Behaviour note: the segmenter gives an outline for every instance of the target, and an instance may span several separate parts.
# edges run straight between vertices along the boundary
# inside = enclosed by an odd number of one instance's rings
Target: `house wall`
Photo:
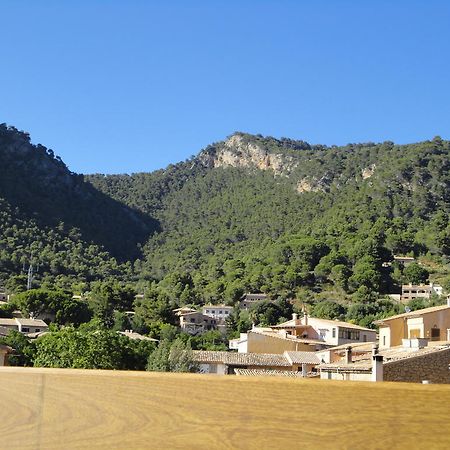
[[[6,357],[6,353],[2,352],[0,352],[0,366],[4,366],[7,365],[6,362],[7,358]]]
[[[405,318],[400,318],[389,321],[389,326],[387,327],[382,326],[379,331],[380,339],[379,348],[387,348],[395,346],[402,345],[402,339],[407,338],[406,322]],[[384,334],[390,338],[386,340],[386,345],[383,345],[383,338]],[[388,330],[385,329],[388,328]]]
[[[320,379],[328,379],[342,381],[371,381],[371,373],[360,373],[338,372],[330,372],[320,371]]]
[[[307,330],[309,339],[316,339],[323,340],[326,344],[336,346],[348,343],[361,342],[376,342],[376,331],[354,330],[355,331],[360,331],[359,340],[351,339],[339,338],[339,329],[347,329],[347,328],[334,325],[328,321],[324,321],[317,318],[312,318],[308,317],[308,324],[312,327]],[[334,333],[334,338],[333,335],[333,329]]]
[[[210,374],[224,375],[228,372],[226,372],[227,366],[226,368],[225,364],[219,363],[203,363],[199,364],[199,373]]]
[[[275,337],[249,331],[247,334],[247,353],[270,353],[281,354],[285,351],[313,351],[314,349],[310,345],[292,340]]]
[[[413,358],[405,359],[397,361],[388,362],[383,365],[384,372],[383,381],[400,381],[405,382],[420,383],[424,380],[428,380],[434,383],[441,383],[450,384],[450,373],[449,369],[450,359],[450,349],[445,349]]]
[[[424,331],[424,337],[431,338],[431,328],[436,325],[440,330],[440,336],[439,340],[447,340],[447,329],[450,328],[450,308],[442,310],[427,314],[423,315]]]
[[[380,349],[385,348],[389,348],[391,345],[391,338],[390,327],[386,326],[381,326],[379,329],[379,347]]]

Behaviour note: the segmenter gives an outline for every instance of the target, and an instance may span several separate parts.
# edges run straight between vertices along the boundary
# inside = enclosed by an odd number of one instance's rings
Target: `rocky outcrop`
[[[331,180],[327,177],[329,176],[325,175],[319,179],[314,177],[310,178],[304,178],[298,181],[296,188],[298,193],[311,192],[325,192],[329,191],[330,184]]]
[[[363,180],[367,179],[371,177],[372,177],[375,172],[376,166],[376,164],[371,164],[371,165],[363,169],[362,168],[361,175]]]
[[[231,167],[254,168],[262,170],[270,170],[274,172],[274,175],[282,175],[287,176],[298,164],[291,156],[271,152],[256,143],[246,140],[240,134],[235,134],[228,139],[216,148],[215,152],[204,152],[200,155],[200,159],[205,166],[214,168],[221,167]]]

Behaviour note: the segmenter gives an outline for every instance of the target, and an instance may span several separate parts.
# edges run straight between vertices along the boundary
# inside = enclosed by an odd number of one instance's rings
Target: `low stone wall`
[[[428,380],[434,383],[443,383],[450,384],[450,372],[449,368],[450,360],[450,348],[415,357],[396,361],[388,362],[383,365],[384,372],[383,377],[384,381],[398,381],[420,383],[424,380]]]

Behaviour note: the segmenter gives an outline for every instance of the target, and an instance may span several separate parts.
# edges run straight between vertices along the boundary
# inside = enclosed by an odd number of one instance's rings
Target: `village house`
[[[415,262],[415,258],[413,257],[406,256],[394,255],[393,260],[398,263],[403,264],[405,267]]]
[[[202,311],[203,314],[214,318],[220,321],[225,321],[228,316],[230,315],[233,310],[233,306],[228,306],[223,304],[215,305],[208,304],[208,305],[203,306]]]
[[[180,316],[184,314],[192,312],[196,312],[197,310],[193,308],[185,306],[178,308],[172,310],[172,311],[176,316]]]
[[[36,333],[43,332],[48,330],[48,325],[43,321],[38,319],[34,319],[20,318],[15,317],[10,319],[8,318],[0,318],[0,334],[7,335],[10,330],[15,330],[20,332],[24,334],[31,334]]]
[[[312,374],[314,368],[319,364],[319,359],[311,352],[285,352],[282,354],[241,353],[217,351],[193,351],[193,360],[199,364],[199,373],[211,373],[224,375],[229,374],[236,374],[235,369],[300,372],[304,378]]]
[[[294,313],[292,319],[286,322],[268,327],[253,327],[248,333],[241,333],[240,338],[229,341],[229,348],[237,350],[241,353],[282,353],[287,350],[315,351],[327,347],[356,342],[376,342],[376,331],[349,323],[335,320],[313,318],[306,315],[301,319]]]
[[[291,335],[305,339],[316,340],[321,342],[327,345],[334,346],[352,342],[372,342],[376,341],[376,331],[347,322],[310,317],[305,313],[302,318],[298,318],[297,314],[293,314],[293,318],[289,321],[276,325],[270,327],[274,330],[282,330]]]
[[[392,316],[375,322],[374,323],[379,326],[379,342],[380,348],[387,348],[402,345],[402,340],[416,338],[425,339],[429,341],[450,341],[450,296],[446,305],[436,306]]]
[[[217,329],[217,321],[214,317],[207,316],[197,311],[182,313],[179,316],[180,326],[181,330],[192,335],[195,335],[207,331]]]
[[[142,340],[154,342],[160,342],[156,339],[154,339],[147,336],[142,335],[139,333],[135,332],[132,330],[127,330],[123,331],[117,331],[117,333],[126,337],[127,337],[132,340]]]
[[[336,349],[329,349],[333,356],[334,361],[318,365],[321,379],[360,381],[395,381],[420,383],[424,382],[441,383],[450,383],[450,373],[449,369],[450,357],[450,343],[433,343],[429,345],[416,339],[405,339],[402,346],[381,350],[374,343],[371,350],[364,349],[357,345],[350,345]],[[334,359],[337,354],[341,356],[338,360]]]
[[[254,304],[261,301],[269,299],[267,298],[269,297],[265,294],[259,293],[247,293],[242,296],[242,297],[239,304],[240,309],[247,310]]]
[[[418,298],[426,299],[430,299],[433,294],[439,296],[443,296],[443,287],[437,284],[431,283],[427,285],[422,284],[416,285],[412,284],[402,285],[402,290],[401,299],[402,303],[407,303],[412,300]]]
[[[323,347],[323,342],[318,340],[306,339],[288,334],[285,330],[277,330],[267,327],[254,327],[246,333],[241,333],[239,338],[235,339],[229,341],[229,348],[238,351],[238,353],[268,353],[281,354],[287,351],[307,351],[312,352]]]

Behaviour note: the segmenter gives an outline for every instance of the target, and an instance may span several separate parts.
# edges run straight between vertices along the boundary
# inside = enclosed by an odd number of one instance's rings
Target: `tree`
[[[172,342],[165,340],[160,341],[158,348],[153,351],[148,358],[147,369],[148,371],[169,372],[195,372],[198,366],[194,361],[190,342],[184,342],[182,339],[178,338]]]
[[[66,327],[41,337],[36,342],[36,352],[34,360],[34,367],[80,368],[91,369],[129,369],[137,366],[133,347],[128,338],[110,330],[99,328],[91,330],[89,326],[79,328]]]
[[[404,274],[409,283],[416,284],[424,283],[428,280],[429,274],[428,270],[416,263],[410,263],[404,270]]]
[[[326,319],[342,319],[346,312],[345,307],[338,303],[334,301],[330,300],[325,300],[315,304],[311,311],[311,316]]]

